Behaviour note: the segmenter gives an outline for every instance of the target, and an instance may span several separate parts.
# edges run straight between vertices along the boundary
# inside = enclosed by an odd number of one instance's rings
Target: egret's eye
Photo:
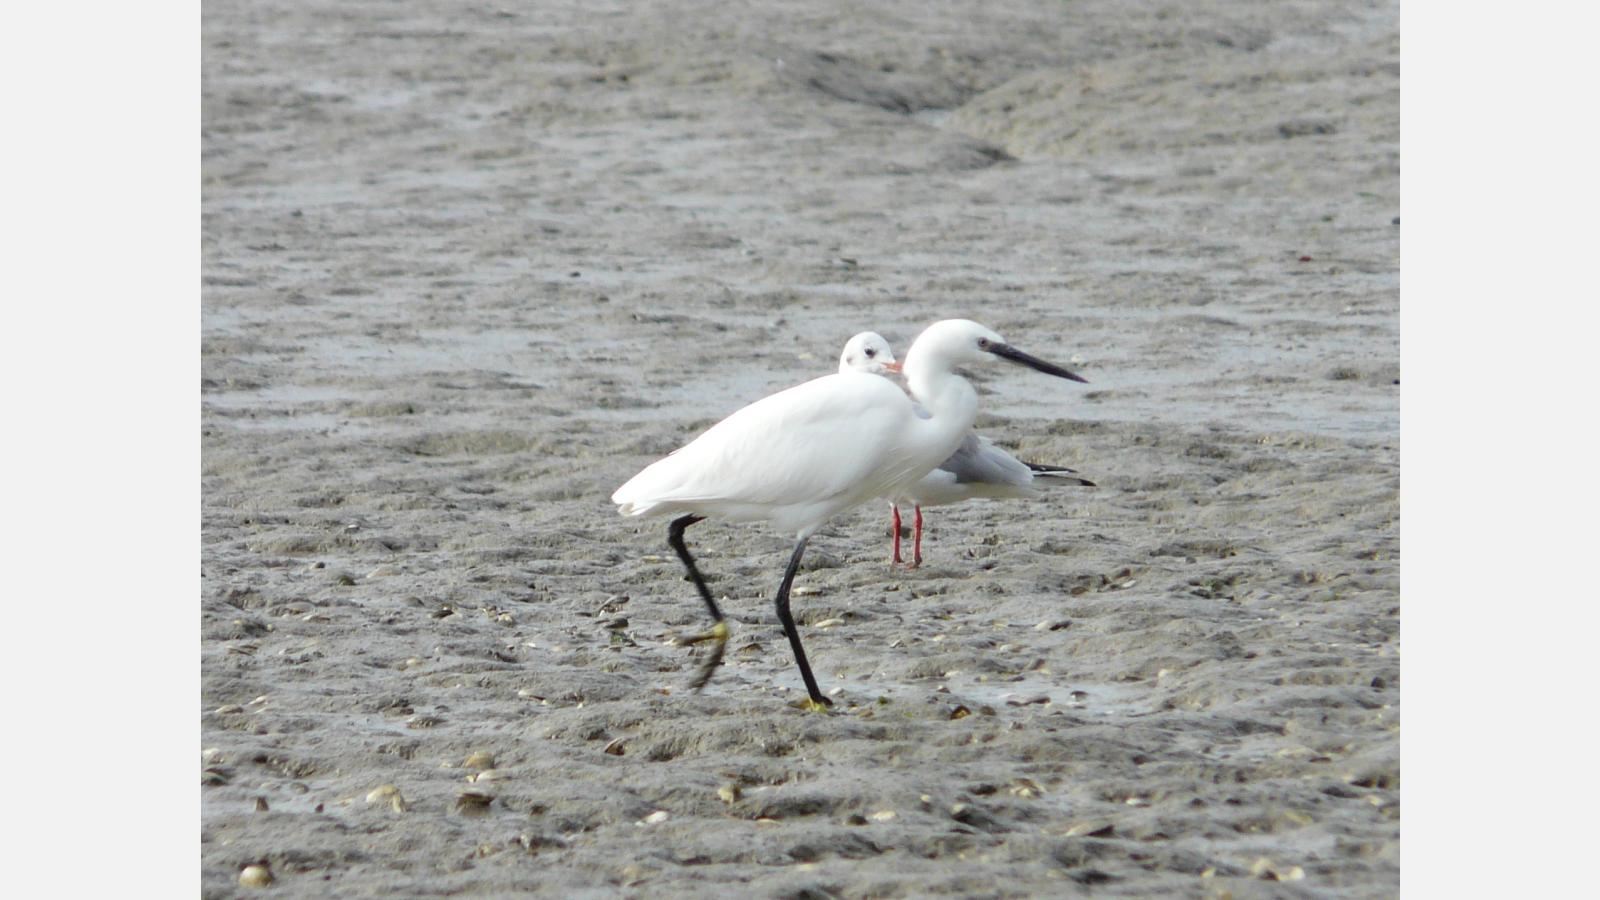
[[[986,338],[980,337],[977,342],[978,347],[981,349],[986,349],[990,346],[990,341]]]
[[[875,357],[877,350],[869,348],[864,351],[866,356],[869,358]]]

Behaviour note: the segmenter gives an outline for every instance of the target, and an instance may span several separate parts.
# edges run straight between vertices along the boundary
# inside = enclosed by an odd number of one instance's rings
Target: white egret
[[[952,504],[980,498],[1003,499],[1025,499],[1039,496],[1038,486],[1053,483],[1094,487],[1094,483],[1078,476],[1073,469],[1020,461],[985,438],[969,432],[952,455],[900,495],[891,499],[893,546],[892,564],[902,564],[900,544],[902,527],[899,505],[904,502],[914,505],[914,544],[912,569],[922,562],[920,547],[923,525],[921,508]],[[839,372],[854,371],[875,374],[898,373],[901,369],[886,339],[874,332],[863,332],[851,337],[840,355]]]
[[[775,599],[776,612],[790,643],[813,709],[832,705],[817,687],[790,611],[790,589],[809,537],[834,515],[874,498],[900,495],[953,453],[971,428],[977,412],[977,391],[954,367],[1001,358],[1082,383],[1078,375],[1017,350],[988,328],[967,320],[944,320],[931,325],[913,343],[902,370],[921,405],[921,412],[901,388],[876,375],[853,371],[824,376],[769,396],[740,409],[670,455],[649,465],[610,497],[623,515],[672,515],[668,538],[715,621],[710,631],[690,641],[713,641],[713,651],[692,686],[702,688],[723,656],[730,630],[684,542],[684,530],[707,517],[736,522],[764,521],[797,539]]]

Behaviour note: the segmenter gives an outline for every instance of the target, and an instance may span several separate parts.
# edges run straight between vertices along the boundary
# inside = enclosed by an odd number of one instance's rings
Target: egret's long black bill
[[[998,356],[1030,367],[1043,373],[1086,384],[1087,380],[1070,371],[1030,355],[1007,344],[991,343],[984,349]]]

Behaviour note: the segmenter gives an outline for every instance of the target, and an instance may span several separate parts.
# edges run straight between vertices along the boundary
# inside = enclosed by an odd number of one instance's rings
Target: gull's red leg
[[[901,519],[897,505],[891,504],[893,520],[893,557],[891,565],[897,565],[902,563],[900,547],[901,537]]]

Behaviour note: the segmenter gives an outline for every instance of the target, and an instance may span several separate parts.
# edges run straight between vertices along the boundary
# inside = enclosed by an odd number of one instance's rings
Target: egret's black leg
[[[728,626],[684,541],[684,531],[705,517],[689,514],[674,520],[669,527],[669,543],[677,553],[688,571],[690,577],[714,618],[714,624],[710,632],[680,640],[686,645],[709,641],[713,642],[712,652],[690,685],[695,692],[701,690],[709,680],[716,667],[721,663],[729,633]]]
[[[704,600],[715,620],[722,621],[723,617],[684,541],[684,533],[687,527],[702,521],[704,517],[690,514],[675,520],[669,526],[669,543],[680,557],[698,591]]]
[[[821,694],[810,668],[790,610],[789,596],[792,582],[806,546],[807,538],[802,538],[795,547],[776,597],[776,610],[793,650],[796,661],[809,694],[813,708],[832,706],[832,702]]]
[[[915,568],[921,565],[923,560],[920,547],[923,527],[923,520],[920,505],[915,506],[914,527],[914,542],[913,561],[910,568]]]

